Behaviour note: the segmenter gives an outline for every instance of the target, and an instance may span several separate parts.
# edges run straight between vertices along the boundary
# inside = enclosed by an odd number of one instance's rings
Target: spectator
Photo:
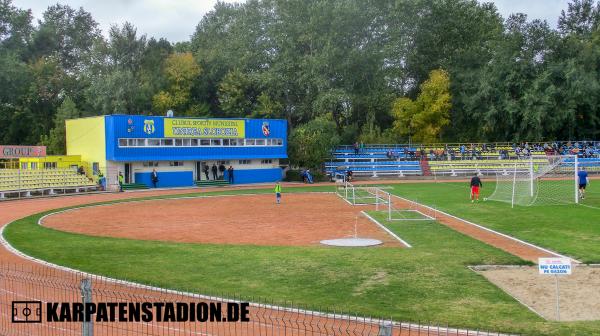
[[[122,173],[122,172],[119,171],[118,176],[119,191],[122,192],[123,192],[124,177]]]
[[[230,164],[230,167],[228,169],[228,180],[230,184],[233,184],[234,182],[234,169]]]
[[[355,155],[358,155],[359,153],[359,143],[357,142],[355,142],[353,146],[354,148]]]
[[[211,168],[213,179],[213,180],[217,180],[218,175],[217,174],[218,169],[215,163],[214,162]]]
[[[351,182],[353,178],[353,172],[351,170],[347,170],[346,174],[347,176],[346,178],[348,182]]]
[[[204,166],[203,170],[207,181],[209,180],[209,169],[208,165],[204,165]]]
[[[464,144],[463,143],[460,147],[461,158],[464,160],[466,155],[466,148]]]
[[[226,168],[222,161],[218,167],[219,171],[219,179],[225,180],[224,179],[224,173],[226,169]]]
[[[159,180],[158,177],[158,175],[156,169],[153,169],[152,173],[151,174],[151,180],[154,188],[157,188],[157,184]]]

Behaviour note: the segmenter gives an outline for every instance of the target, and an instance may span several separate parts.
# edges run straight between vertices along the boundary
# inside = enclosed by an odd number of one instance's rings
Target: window
[[[211,139],[211,146],[221,146],[221,139]]]
[[[201,139],[200,142],[200,146],[209,146],[210,144],[210,140],[206,139]]]
[[[243,145],[243,141],[236,139],[229,139],[229,142],[230,146],[241,146]]]
[[[26,170],[28,167],[28,163],[26,162],[22,162],[21,164],[21,168],[22,170]]]
[[[47,169],[55,169],[57,167],[57,163],[55,162],[44,162],[44,168]]]
[[[255,145],[260,146],[264,146],[265,144],[265,139],[256,139],[255,141]]]
[[[127,139],[121,139],[123,138],[119,139],[119,146],[122,147],[126,147],[127,145]]]
[[[147,145],[150,146],[160,146],[160,139],[148,139],[147,141]]]
[[[37,169],[38,165],[38,163],[36,162],[31,162],[31,169]]]
[[[183,162],[181,161],[173,161],[169,162],[169,165],[174,167],[183,166],[184,166]]]
[[[251,160],[239,160],[239,164],[242,165],[247,165],[251,164]]]
[[[161,139],[161,146],[173,146],[173,139]]]
[[[277,144],[278,146],[282,146],[282,144],[283,140],[281,139],[275,139],[277,140]]]
[[[146,167],[158,167],[158,162],[154,161],[149,161],[151,162],[143,162],[143,166]]]
[[[255,144],[255,139],[245,139],[245,145],[248,146],[254,146]]]
[[[127,146],[132,147],[136,146],[136,139],[127,139]]]
[[[261,164],[272,164],[272,159],[263,159],[262,161],[261,159]]]
[[[189,139],[191,140],[190,142],[190,146],[198,146],[198,139]]]
[[[217,165],[222,165],[220,164],[225,165],[230,165],[230,161],[226,160],[228,161],[217,161]]]
[[[229,146],[230,144],[230,139],[225,139],[221,140],[223,141],[223,146]]]
[[[183,146],[189,147],[191,143],[190,139],[183,139]]]

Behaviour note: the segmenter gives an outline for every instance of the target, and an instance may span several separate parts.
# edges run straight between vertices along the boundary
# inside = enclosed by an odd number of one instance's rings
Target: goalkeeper
[[[588,183],[588,173],[585,171],[584,167],[581,167],[577,174],[578,174],[578,178],[579,196],[581,199],[585,199],[585,190]]]
[[[471,197],[471,201],[474,202],[475,200],[479,201],[479,191],[481,187],[482,189],[482,183],[480,179],[476,173],[471,179],[470,183],[471,191],[470,195]]]

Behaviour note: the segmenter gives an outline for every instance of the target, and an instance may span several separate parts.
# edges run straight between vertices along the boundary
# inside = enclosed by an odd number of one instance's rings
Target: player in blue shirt
[[[578,173],[579,192],[580,196],[581,199],[585,199],[585,190],[588,183],[588,175],[586,171],[585,172],[585,168],[581,167],[579,172]]]

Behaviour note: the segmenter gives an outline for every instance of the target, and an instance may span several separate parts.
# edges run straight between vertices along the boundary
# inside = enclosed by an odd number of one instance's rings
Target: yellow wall
[[[67,155],[80,155],[82,160],[86,162],[91,167],[93,162],[98,162],[102,172],[106,176],[106,158],[105,117],[103,116],[66,120],[66,141]]]

